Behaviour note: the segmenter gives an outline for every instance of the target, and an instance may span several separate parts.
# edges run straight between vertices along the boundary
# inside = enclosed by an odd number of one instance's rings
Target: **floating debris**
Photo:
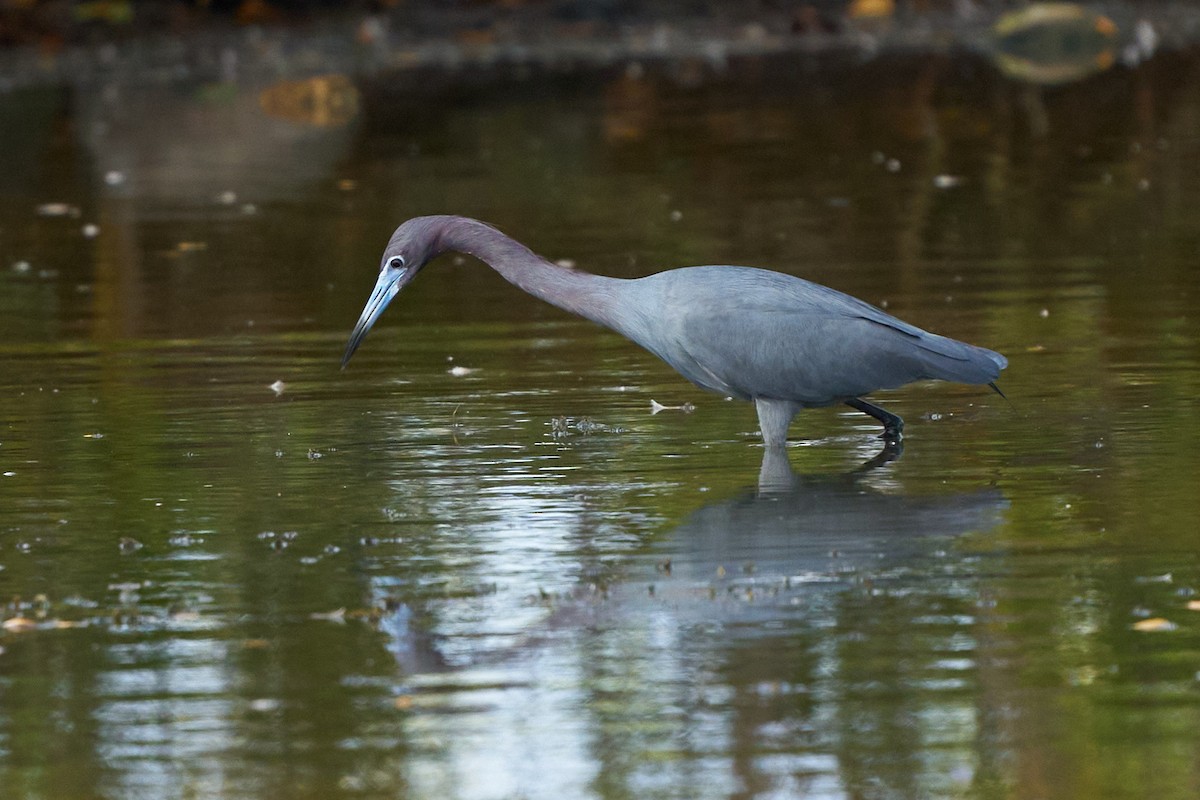
[[[651,398],[651,414],[655,415],[663,411],[674,410],[689,414],[694,412],[695,408],[694,404],[690,402],[686,402],[680,405],[674,406],[670,406],[659,403]]]
[[[577,263],[574,259],[564,258],[555,261],[556,265],[566,269],[576,269]]]
[[[448,370],[449,374],[456,377],[462,377],[473,373],[477,371],[477,369],[460,366],[456,365]]]
[[[25,274],[31,272],[32,266],[29,261],[23,260],[18,260],[11,265],[12,271],[18,274]]]
[[[77,219],[81,213],[79,207],[65,203],[59,202],[40,204],[36,209],[37,215],[45,217],[60,217],[69,216]]]
[[[576,419],[563,416],[550,419],[551,436],[555,438],[564,438],[576,433],[587,435],[598,433],[625,433],[624,429],[595,421],[586,417]]]
[[[1133,630],[1141,632],[1158,632],[1173,631],[1178,627],[1165,618],[1157,617],[1151,618],[1140,620],[1132,625]]]
[[[145,546],[139,541],[130,537],[122,537],[119,541],[119,551],[124,554],[135,552],[143,548]]]
[[[290,531],[279,533],[272,531],[265,531],[257,535],[258,539],[266,542],[272,549],[279,550],[287,549],[297,537],[298,533],[294,531]]]
[[[328,612],[315,612],[309,615],[311,619],[328,621],[340,623],[345,623],[346,611],[344,607]]]
[[[105,174],[104,179],[106,185],[113,187],[118,186],[124,183],[127,178],[123,172],[115,170],[110,170]]]
[[[575,426],[580,433],[587,434],[601,432],[611,432],[617,429],[604,423],[600,423],[585,417],[579,420]]]
[[[83,236],[88,239],[94,239],[99,235],[100,229],[98,225],[92,223],[88,223],[82,226],[81,231]]]
[[[277,397],[283,394],[286,388],[286,384],[281,380],[277,380],[267,387],[274,392]]]
[[[933,185],[939,189],[946,189],[960,186],[964,181],[963,177],[947,174],[939,174],[933,178]]]
[[[28,618],[19,616],[6,619],[0,625],[4,630],[15,633],[23,632],[36,629],[38,624],[35,620]]]

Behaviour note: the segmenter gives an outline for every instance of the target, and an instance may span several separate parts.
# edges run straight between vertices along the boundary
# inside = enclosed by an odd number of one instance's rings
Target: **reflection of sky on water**
[[[160,793],[186,781],[202,791],[217,792],[226,779],[221,754],[237,747],[237,734],[226,721],[238,715],[237,676],[228,669],[229,643],[221,638],[200,637],[159,639],[106,646],[105,657],[111,668],[99,674],[95,689],[96,706],[91,717],[100,746],[95,756],[108,768],[105,790],[121,794]],[[129,639],[141,638],[136,631],[128,632]]]

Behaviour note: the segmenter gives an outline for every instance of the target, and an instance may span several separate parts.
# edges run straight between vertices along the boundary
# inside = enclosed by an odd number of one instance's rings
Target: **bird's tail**
[[[935,334],[927,334],[919,343],[928,378],[975,384],[986,384],[1003,396],[995,381],[1008,363],[1004,356],[996,352]]]

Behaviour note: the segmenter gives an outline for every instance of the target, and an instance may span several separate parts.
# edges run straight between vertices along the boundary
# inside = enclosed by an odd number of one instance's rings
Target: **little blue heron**
[[[862,399],[864,395],[926,378],[987,385],[1000,392],[993,382],[1008,362],[1001,354],[922,330],[853,297],[821,285],[773,271],[737,266],[699,266],[673,269],[633,280],[604,277],[555,265],[485,222],[457,216],[431,216],[409,219],[395,230],[383,255],[377,283],[349,339],[342,361],[343,369],[386,306],[430,260],[448,251],[465,253],[485,262],[511,283],[538,298],[614,330],[650,351],[702,389],[755,402],[765,446],[784,447],[790,422],[801,409],[843,403],[882,422],[887,441],[899,442],[903,426],[902,418]]]

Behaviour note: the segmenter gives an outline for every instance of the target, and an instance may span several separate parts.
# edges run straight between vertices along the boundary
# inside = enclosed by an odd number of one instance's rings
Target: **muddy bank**
[[[1037,35],[1005,41],[998,31],[1007,9],[997,5],[856,3],[690,4],[682,11],[676,3],[579,3],[545,4],[400,4],[358,4],[335,11],[309,3],[304,13],[270,13],[240,18],[237,13],[197,15],[127,4],[132,14],[126,21],[68,19],[64,30],[0,49],[0,92],[33,85],[94,85],[120,79],[136,82],[271,80],[334,72],[365,79],[415,71],[520,73],[532,70],[571,72],[665,62],[721,68],[731,60],[795,54],[835,54],[863,61],[883,53],[972,51],[992,55],[1012,47],[1030,49],[1057,70],[1062,60],[1083,62],[1082,73],[1116,64],[1134,65],[1159,50],[1189,47],[1200,37],[1200,10],[1188,4],[1078,6],[1080,18],[1041,27]],[[1081,70],[1069,66],[1068,79]]]

